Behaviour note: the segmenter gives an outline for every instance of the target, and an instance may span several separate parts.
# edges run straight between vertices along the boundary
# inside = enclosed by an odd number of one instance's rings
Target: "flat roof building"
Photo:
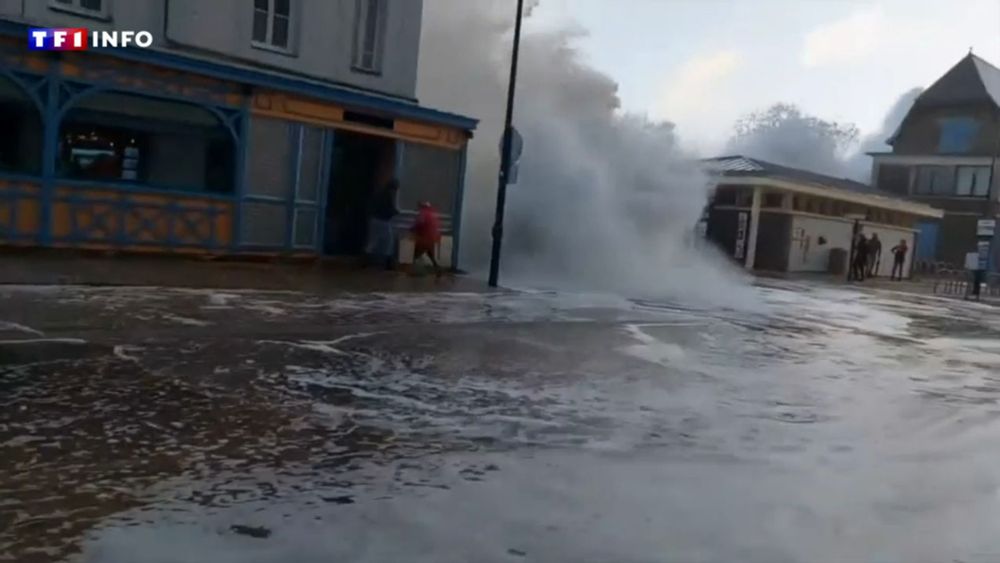
[[[908,275],[916,242],[915,224],[922,219],[938,219],[944,214],[931,206],[882,192],[862,183],[783,166],[758,159],[737,155],[703,160],[706,170],[714,176],[716,184],[708,212],[706,236],[747,269],[782,272],[831,272],[831,251],[837,249],[849,254],[856,227],[867,235],[876,233],[887,247],[882,251],[887,255],[889,249],[903,239],[911,250],[904,268]],[[891,273],[892,261],[884,258],[876,274],[887,276]]]

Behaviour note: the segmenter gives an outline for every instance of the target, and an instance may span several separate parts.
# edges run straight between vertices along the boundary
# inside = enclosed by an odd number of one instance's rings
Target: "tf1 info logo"
[[[148,49],[153,43],[153,35],[147,31],[91,31],[85,28],[31,28],[29,32],[28,43],[30,50],[54,51],[75,51],[86,50],[90,48],[115,48],[135,46]]]

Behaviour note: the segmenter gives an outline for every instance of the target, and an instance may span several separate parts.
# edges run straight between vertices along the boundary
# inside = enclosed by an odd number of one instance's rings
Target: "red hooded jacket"
[[[428,203],[423,203],[420,207],[415,221],[411,229],[415,239],[415,245],[419,247],[433,249],[441,239],[440,228],[440,221],[436,212],[433,207]]]

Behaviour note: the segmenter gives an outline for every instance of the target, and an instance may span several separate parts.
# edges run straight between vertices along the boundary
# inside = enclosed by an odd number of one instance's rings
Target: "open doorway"
[[[363,255],[367,241],[367,207],[374,189],[388,181],[394,173],[395,153],[395,142],[389,139],[337,130],[334,140],[332,169],[327,201],[324,243],[324,255],[358,256]]]

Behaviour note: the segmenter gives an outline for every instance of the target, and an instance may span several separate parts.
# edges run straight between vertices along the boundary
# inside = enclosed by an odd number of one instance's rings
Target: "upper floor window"
[[[960,153],[967,153],[973,150],[981,125],[978,120],[970,117],[953,117],[939,119],[940,134],[938,152],[955,154]]]
[[[956,195],[960,196],[985,197],[989,195],[990,172],[990,166],[959,166],[957,170]]]
[[[290,37],[291,33],[291,0],[254,0],[252,42],[257,46],[284,51],[291,51]]]
[[[877,187],[881,190],[905,196],[909,195],[910,173],[910,167],[901,165],[879,164],[877,174]]]
[[[110,14],[110,0],[49,0],[50,7],[57,9],[68,11],[82,15],[92,17],[107,18]]]
[[[917,175],[914,193],[920,195],[954,195],[954,169],[946,166],[921,166],[917,168]]]
[[[385,22],[386,0],[356,0],[356,15],[354,37],[353,67],[358,70],[375,73],[381,72],[382,62],[382,50]]]

